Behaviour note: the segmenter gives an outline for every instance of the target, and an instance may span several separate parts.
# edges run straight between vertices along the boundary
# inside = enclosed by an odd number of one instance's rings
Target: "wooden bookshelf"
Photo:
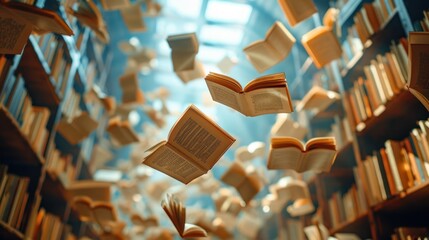
[[[36,166],[40,166],[44,164],[44,158],[34,151],[26,136],[24,136],[19,127],[16,121],[10,114],[6,108],[2,105],[0,105],[0,147],[0,158],[2,159],[2,163],[9,164],[22,164]]]
[[[375,59],[377,54],[382,54],[388,51],[390,44],[392,40],[396,40],[406,36],[403,28],[402,27],[398,12],[396,9],[385,24],[381,26],[380,30],[372,35],[368,41],[364,44],[364,48],[361,54],[356,55],[347,65],[344,69],[341,70],[341,75],[344,80],[344,84],[347,89],[351,87],[354,81],[360,76],[364,76],[363,67],[368,64],[371,59]]]
[[[368,215],[368,213],[365,213],[358,216],[354,219],[349,221],[344,222],[334,228],[329,229],[330,235],[334,235],[337,233],[353,233],[357,234],[362,238],[370,238],[371,236],[370,225]]]
[[[404,89],[390,100],[385,106],[385,110],[378,116],[373,116],[364,122],[364,128],[356,132],[358,136],[365,137],[365,139],[371,139],[371,142],[377,146],[381,146],[387,139],[399,140],[405,138],[409,133],[412,128],[417,127],[417,120],[427,119],[429,117],[429,113],[419,101],[408,91]],[[405,118],[402,116],[409,116]]]
[[[24,239],[24,234],[17,230],[18,229],[13,228],[6,223],[2,221],[0,221],[0,237],[1,239],[14,240],[20,240]]]

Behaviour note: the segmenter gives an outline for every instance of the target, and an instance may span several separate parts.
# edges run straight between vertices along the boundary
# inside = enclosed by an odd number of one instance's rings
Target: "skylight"
[[[206,11],[205,16],[208,21],[213,21],[225,23],[234,23],[243,24],[247,23],[249,19],[252,12],[252,8],[250,5],[241,3],[236,3],[224,1],[212,1],[214,0],[208,2],[208,6]]]
[[[239,28],[224,27],[215,25],[204,25],[201,30],[200,36],[200,40],[209,44],[219,45],[237,45],[242,41],[243,33],[243,29]]]
[[[202,0],[187,0],[185,4],[183,0],[167,0],[166,4],[165,5],[168,9],[170,11],[178,15],[183,17],[195,19],[199,17],[201,10]]]

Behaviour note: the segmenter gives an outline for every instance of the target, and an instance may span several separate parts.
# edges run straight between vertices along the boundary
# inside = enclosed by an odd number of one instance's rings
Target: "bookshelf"
[[[392,42],[398,45],[402,38],[406,38],[409,31],[413,31],[417,22],[423,18],[423,10],[429,7],[427,2],[420,1],[394,0],[396,6],[384,23],[380,25],[380,30],[371,35],[367,41],[362,43],[362,50],[358,52],[346,63],[339,60],[324,68],[326,74],[331,74],[338,85],[337,89],[343,97],[340,106],[331,106],[322,113],[316,113],[310,120],[314,137],[316,132],[324,133],[329,132],[331,124],[335,122],[335,116],[347,116],[352,133],[352,141],[346,142],[343,147],[338,149],[338,155],[330,173],[324,174],[319,174],[311,178],[308,182],[313,201],[322,211],[318,219],[322,219],[323,224],[328,227],[330,235],[338,233],[354,233],[363,239],[390,239],[391,235],[400,227],[426,227],[426,220],[420,217],[428,212],[427,205],[423,199],[429,199],[428,185],[427,181],[416,183],[372,205],[368,196],[373,192],[373,186],[380,183],[364,180],[369,173],[367,156],[384,148],[387,140],[402,141],[408,137],[413,129],[419,128],[418,121],[427,119],[429,114],[422,104],[404,87],[385,102],[382,109],[363,120],[356,122],[350,99],[344,97],[355,87],[355,83],[359,77],[366,77],[364,67],[371,64],[374,59],[392,50]],[[357,181],[361,181],[360,185],[364,194],[364,201],[367,205],[367,210],[358,214],[351,218],[342,219],[333,225],[333,214],[339,214],[332,211],[332,204],[338,208],[338,200],[345,197],[350,188],[359,185]],[[348,1],[341,9],[338,22],[341,29],[340,41],[345,41],[348,33],[347,29],[354,24],[353,16],[359,12],[363,5],[375,1]],[[308,215],[304,220],[305,225],[311,225],[313,222]]]
[[[74,145],[61,138],[56,128],[59,121],[66,117],[67,109],[71,97],[77,99],[74,109],[81,112],[90,112],[95,110],[87,106],[84,100],[84,96],[94,81],[102,88],[108,73],[108,68],[112,58],[108,56],[109,51],[99,43],[95,43],[95,39],[91,30],[83,26],[74,18],[69,16],[61,2],[49,0],[35,0],[35,6],[55,11],[59,15],[74,29],[75,36],[64,36],[52,33],[48,33],[41,35],[31,35],[21,55],[0,55],[6,61],[1,70],[0,83],[2,98],[0,106],[0,164],[7,166],[7,175],[16,175],[29,180],[27,192],[28,198],[24,205],[11,210],[11,214],[23,212],[22,224],[13,226],[4,221],[0,221],[0,239],[32,239],[35,228],[44,228],[37,234],[47,234],[44,226],[36,226],[34,221],[38,212],[45,211],[45,219],[55,226],[62,226],[62,232],[56,234],[80,236],[85,233],[80,231],[89,228],[79,221],[70,204],[70,197],[66,189],[69,182],[75,179],[89,179],[93,177],[88,168],[88,163],[92,148],[91,144],[98,141],[94,133],[89,140],[90,144],[86,147],[81,143]],[[89,80],[86,71],[91,62],[96,62],[97,74]],[[49,167],[60,165],[59,161],[66,161],[66,168],[71,170],[63,173],[54,171]],[[10,189],[17,192],[21,191],[19,186],[11,185]],[[101,117],[103,113],[99,108],[96,116]],[[11,207],[15,201],[10,201],[10,205],[1,207]],[[39,118],[45,125],[38,124]],[[29,116],[34,113],[34,117]],[[38,131],[33,129],[43,129]]]

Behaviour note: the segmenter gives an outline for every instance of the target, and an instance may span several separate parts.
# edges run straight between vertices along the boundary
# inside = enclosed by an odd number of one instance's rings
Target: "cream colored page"
[[[228,88],[210,81],[206,81],[209,90],[213,100],[219,103],[223,104],[236,110],[241,113],[243,113],[244,109],[244,108],[240,102],[242,98],[241,98],[240,94]]]
[[[293,147],[289,147],[287,148],[271,149],[271,150],[268,161],[268,169],[290,169],[297,170],[298,166],[302,153],[298,148]]]
[[[188,223],[185,223],[183,236],[186,237],[205,237],[207,236],[207,232],[204,229],[197,225]]]
[[[277,23],[270,34],[267,38],[267,43],[269,43],[278,56],[280,61],[287,57],[291,50],[296,40],[293,36],[281,23]]]
[[[243,50],[249,60],[256,69],[259,72],[263,72],[268,69],[275,65],[282,60],[282,58],[276,50],[268,44],[265,40],[261,40],[254,43],[248,46]]]
[[[306,152],[302,159],[300,169],[299,167],[299,172],[304,172],[310,170],[312,170],[318,172],[329,172],[334,161],[336,156],[336,151],[332,150],[324,149],[313,149],[312,151]]]
[[[22,51],[30,35],[33,28],[31,24],[22,18],[13,13],[4,7],[0,5],[0,32],[2,33],[2,37],[0,47],[0,54],[21,54]]]
[[[206,172],[194,165],[187,159],[182,156],[178,153],[174,151],[167,145],[163,145],[158,148],[154,151],[148,156],[144,159],[143,163],[168,175],[184,183],[188,183],[194,179],[206,173]]]
[[[265,114],[280,113],[288,113],[294,111],[291,105],[290,98],[287,92],[285,87],[281,87],[279,88],[273,88],[259,89],[248,92],[245,93],[245,97],[249,110],[249,116],[256,116]]]
[[[213,166],[233,143],[236,140],[214,122],[208,118],[194,106],[187,111],[175,125],[169,136],[168,142],[194,162],[207,171],[213,167]]]
[[[131,5],[129,6],[120,10],[123,19],[127,27],[130,31],[145,31],[146,27],[141,9],[139,5]]]

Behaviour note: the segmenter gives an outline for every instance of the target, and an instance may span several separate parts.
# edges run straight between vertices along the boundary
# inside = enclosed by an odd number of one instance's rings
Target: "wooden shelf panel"
[[[365,44],[367,47],[363,49],[362,54],[358,55],[346,68],[341,71],[341,74],[344,80],[344,84],[346,89],[350,88],[355,80],[359,77],[364,75],[363,67],[368,64],[369,64],[370,60],[375,59],[377,54],[382,54],[390,50],[389,48],[391,41],[406,36],[402,27],[399,15],[397,9],[391,16],[384,26],[382,26],[382,29],[373,35]]]
[[[390,100],[386,105],[386,109],[378,116],[371,117],[371,118],[364,122],[365,126],[361,131],[357,131],[357,136],[370,140],[377,147],[381,147],[387,139],[401,140],[408,136],[411,130],[417,126],[416,120],[428,119],[429,113],[423,105],[407,90],[403,90]]]
[[[29,165],[40,166],[44,163],[44,159],[38,154],[34,151],[31,145],[28,141],[26,136],[24,136],[15,120],[4,106],[0,105],[0,158],[2,159],[2,163],[11,164],[22,164]]]
[[[18,229],[13,228],[6,223],[2,221],[0,221],[0,239],[14,240],[16,239],[21,240],[19,239],[24,239],[24,234],[17,230]]]
[[[374,211],[379,213],[383,213],[408,214],[416,214],[425,215],[429,214],[429,181],[419,185],[408,189],[406,191],[402,192],[383,202],[374,206]]]
[[[48,172],[46,172],[41,192],[42,197],[46,199],[47,197],[51,203],[52,200],[54,202],[65,203],[69,200],[69,195],[64,186],[62,182],[57,178]]]
[[[24,78],[26,83],[26,87],[32,99],[33,104],[40,106],[44,106],[53,107],[58,106],[60,99],[56,91],[54,86],[54,82],[51,76],[50,77],[51,72],[50,68],[45,60],[43,55],[38,45],[36,40],[30,36],[28,43],[27,43],[17,70],[22,74]]]
[[[337,233],[354,233],[356,234],[363,239],[372,237],[371,236],[371,234],[369,221],[368,214],[366,213],[357,217],[351,221],[344,222],[342,223],[338,226],[329,230],[330,234],[330,235],[334,235]]]

